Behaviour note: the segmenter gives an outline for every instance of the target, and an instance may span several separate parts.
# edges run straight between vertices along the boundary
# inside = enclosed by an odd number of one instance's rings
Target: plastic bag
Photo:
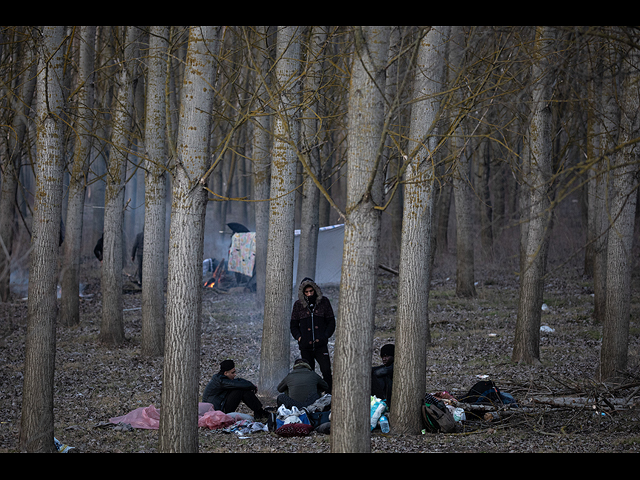
[[[110,418],[109,421],[114,424],[123,423],[130,424],[133,428],[146,429],[159,429],[160,412],[154,405],[150,405],[147,407],[141,407],[134,410],[123,416]]]
[[[198,421],[198,427],[202,428],[205,427],[211,429],[220,429],[225,428],[236,423],[236,420],[232,417],[220,411],[210,410],[200,417]]]
[[[300,411],[297,407],[293,406],[290,410],[283,405],[281,405],[277,411],[276,424],[276,428],[279,428],[284,425],[299,423],[310,425],[310,421],[305,411]]]
[[[371,396],[371,410],[370,408],[371,416],[370,420],[371,430],[372,430],[376,427],[380,418],[384,413],[387,409],[386,403],[382,400],[375,396]]]

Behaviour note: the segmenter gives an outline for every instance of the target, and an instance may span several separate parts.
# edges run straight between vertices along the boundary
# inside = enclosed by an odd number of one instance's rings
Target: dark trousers
[[[224,402],[222,409],[223,413],[228,413],[235,412],[241,401],[245,403],[254,413],[262,411],[262,404],[253,391],[246,389],[232,389],[228,394]]]
[[[312,371],[315,370],[315,362],[317,361],[323,378],[328,385],[329,389],[327,393],[331,393],[332,387],[332,378],[330,358],[327,345],[321,347],[317,347],[314,349],[300,349],[301,358],[305,360],[310,366]]]

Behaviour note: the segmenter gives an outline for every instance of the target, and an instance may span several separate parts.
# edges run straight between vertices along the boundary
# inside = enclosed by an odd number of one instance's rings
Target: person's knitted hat
[[[394,356],[395,347],[394,344],[387,344],[382,347],[381,348],[380,353],[380,357],[389,356]]]
[[[235,365],[233,360],[226,360],[220,363],[220,372],[218,373],[222,374],[235,368]]]

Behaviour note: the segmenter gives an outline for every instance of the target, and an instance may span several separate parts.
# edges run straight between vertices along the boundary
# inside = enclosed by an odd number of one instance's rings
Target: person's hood
[[[309,285],[313,287],[317,295],[317,299],[316,302],[319,302],[323,295],[321,290],[319,286],[312,280],[306,277],[300,284],[298,290],[298,298],[302,303],[306,304],[306,298],[304,294],[304,289]]]
[[[311,370],[311,368],[309,364],[305,362],[299,362],[293,366],[293,370],[305,369],[310,370]]]

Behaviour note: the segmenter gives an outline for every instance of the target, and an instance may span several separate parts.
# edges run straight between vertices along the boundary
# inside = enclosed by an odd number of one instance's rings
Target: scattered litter
[[[540,328],[540,331],[546,333],[552,333],[556,330],[546,325],[542,325]]]
[[[497,337],[497,334],[495,333],[489,333],[488,336],[491,337]]]
[[[543,303],[541,308],[543,312],[544,311],[548,311],[549,309],[549,308],[546,303]]]
[[[54,437],[54,442],[56,449],[58,453],[68,453],[76,447],[71,447],[61,442]]]
[[[476,375],[476,378],[481,379],[485,379],[489,378],[489,375]]]

